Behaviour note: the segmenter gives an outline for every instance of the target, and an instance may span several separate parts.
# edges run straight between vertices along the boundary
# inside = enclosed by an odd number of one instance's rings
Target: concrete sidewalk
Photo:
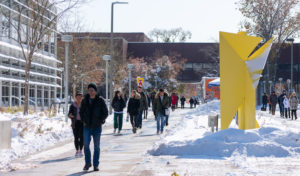
[[[125,122],[121,135],[115,136],[112,134],[113,128],[104,128],[101,139],[100,170],[99,172],[93,172],[93,167],[90,168],[90,172],[84,172],[82,171],[84,164],[84,158],[74,158],[75,151],[73,142],[70,142],[61,146],[33,155],[32,155],[17,162],[15,162],[29,168],[6,173],[0,173],[0,175],[21,176],[25,175],[36,176],[59,176],[96,175],[111,176],[128,175],[143,161],[146,151],[152,147],[154,143],[164,136],[162,135],[156,135],[156,122],[151,112],[149,112],[148,119],[143,121],[143,126],[142,130],[138,130],[138,134],[133,134],[130,123]],[[173,114],[177,118],[172,118],[172,113],[169,119],[169,126],[166,128],[170,128],[180,122],[180,114],[184,114],[188,110],[179,110]],[[91,143],[92,155],[93,153],[93,143]],[[150,173],[144,173],[147,175],[153,175]]]

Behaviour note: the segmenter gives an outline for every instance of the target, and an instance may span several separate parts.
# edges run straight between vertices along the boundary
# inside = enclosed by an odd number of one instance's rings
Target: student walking
[[[275,115],[276,106],[277,102],[277,94],[276,96],[275,91],[272,91],[272,93],[270,97],[271,109],[272,115]]]
[[[138,123],[137,123],[139,111],[140,101],[140,95],[134,90],[132,91],[131,92],[131,96],[128,103],[127,112],[128,113],[130,117],[130,121],[132,126],[132,129],[133,133],[136,133]]]
[[[74,138],[74,142],[76,150],[75,157],[81,157],[83,156],[82,152],[83,144],[83,124],[81,120],[80,113],[80,108],[83,97],[82,93],[81,92],[77,92],[75,96],[75,100],[74,103],[72,103],[69,109],[68,117],[71,119],[71,125],[73,132]]]
[[[185,105],[186,98],[182,95],[181,100],[180,98],[181,104],[181,109],[184,109],[184,105]]]
[[[115,134],[117,129],[118,129],[118,133],[119,135],[122,129],[123,121],[123,110],[126,106],[125,101],[120,91],[116,91],[112,103],[112,107],[114,110],[114,134]]]
[[[291,115],[293,121],[293,118],[294,116],[296,121],[297,119],[297,112],[299,101],[297,97],[295,92],[293,92],[291,97],[290,98]]]
[[[286,94],[283,98],[284,98],[283,102],[285,115],[285,118],[290,118],[290,105],[289,100]]]
[[[159,134],[159,131],[162,135],[164,128],[165,119],[166,113],[167,108],[168,110],[169,102],[169,98],[168,94],[164,92],[164,89],[160,89],[158,94],[156,94],[153,104],[153,111],[154,113],[157,117],[157,134]]]
[[[192,109],[194,104],[194,101],[192,97],[191,97],[189,101],[190,105],[191,110]]]
[[[137,124],[138,128],[140,128],[141,130],[142,126],[142,118],[144,110],[148,109],[148,103],[147,98],[141,86],[138,87],[138,92],[140,95],[141,96],[140,101],[139,111],[138,120],[138,126]]]
[[[90,146],[91,138],[93,137],[94,148],[93,161],[94,171],[99,171],[100,144],[100,140],[102,131],[102,126],[105,122],[106,119],[108,115],[108,112],[107,107],[104,100],[97,93],[97,88],[95,84],[91,82],[88,86],[88,93],[84,98],[81,105],[80,110],[80,116],[83,122],[84,126],[84,143],[85,165],[83,169],[85,171],[87,171],[92,166],[91,163],[91,155]]]

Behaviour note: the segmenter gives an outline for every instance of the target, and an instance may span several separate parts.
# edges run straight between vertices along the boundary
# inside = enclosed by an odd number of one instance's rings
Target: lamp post
[[[269,81],[269,83],[270,89],[269,87],[270,91],[270,95],[272,91],[272,81]]]
[[[68,66],[69,62],[68,64],[69,50],[69,43],[72,42],[73,38],[72,35],[62,35],[61,39],[64,43],[65,41],[65,120],[67,123],[68,119]]]
[[[264,93],[266,93],[266,81],[264,79],[263,83],[264,87]]]
[[[130,99],[131,96],[131,79],[132,75],[131,74],[132,70],[134,67],[134,65],[132,64],[128,64],[127,66],[129,69],[129,94],[128,94]]]
[[[108,61],[112,60],[111,59],[111,56],[109,55],[105,55],[104,54],[103,59],[106,63],[106,103],[108,107]],[[111,92],[114,90],[109,91]]]
[[[114,55],[113,46],[113,21],[114,9],[114,5],[117,4],[128,4],[128,2],[121,2],[115,1],[117,2],[112,2],[111,7],[111,27],[110,44],[110,54],[111,58],[110,65],[110,90],[111,88],[110,95],[110,99],[114,98],[113,97],[113,93],[114,89],[113,84],[113,59]],[[109,106],[109,111],[111,115],[112,112],[112,108],[113,107]]]
[[[280,84],[280,94],[282,91],[282,82],[283,78],[279,78]]]
[[[293,45],[294,39],[293,38],[289,38],[289,39],[286,40],[290,42],[291,42],[291,87],[290,88],[292,92],[293,90]]]
[[[156,74],[155,76],[155,88],[157,88],[157,80],[158,76]]]

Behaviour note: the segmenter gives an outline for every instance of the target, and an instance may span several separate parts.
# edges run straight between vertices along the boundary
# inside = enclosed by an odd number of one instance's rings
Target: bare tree
[[[192,35],[190,31],[185,31],[181,28],[176,28],[168,30],[160,29],[156,29],[156,28],[151,31],[150,31],[149,35],[152,40],[158,42],[182,42],[186,41],[186,40],[191,38]]]
[[[265,42],[274,37],[274,49],[271,55],[271,60],[268,61],[274,64],[267,64],[267,76],[270,80],[270,71],[269,65],[273,65],[273,80],[275,81],[277,65],[277,62],[281,49],[288,38],[297,36],[300,28],[299,21],[300,17],[299,13],[296,8],[299,3],[299,0],[241,0],[236,4],[238,4],[240,12],[244,15],[245,19],[241,24],[243,29],[246,29],[250,33],[262,37]]]
[[[22,2],[23,4],[19,3],[16,1],[7,1],[7,3],[14,2],[13,12],[8,8],[1,6],[0,11],[1,14],[5,19],[7,30],[12,30],[11,34],[8,32],[3,32],[4,36],[14,41],[18,44],[21,49],[22,54],[25,61],[25,90],[24,111],[24,115],[28,115],[29,82],[31,66],[32,62],[36,57],[39,52],[43,49],[45,45],[48,45],[50,40],[55,40],[57,24],[57,21],[61,18],[64,13],[73,8],[81,2],[81,0],[27,0]]]

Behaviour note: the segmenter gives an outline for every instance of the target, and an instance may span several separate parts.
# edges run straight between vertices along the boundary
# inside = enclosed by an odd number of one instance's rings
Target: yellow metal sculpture
[[[221,83],[220,87],[221,99],[221,129],[227,129],[235,115],[238,111],[238,117],[239,129],[247,129],[260,128],[256,120],[256,89],[272,45],[272,39],[265,43],[264,45],[257,49],[259,43],[261,42],[262,38],[258,37],[249,36],[244,32],[240,32],[237,34],[222,32],[220,32],[220,75]]]

